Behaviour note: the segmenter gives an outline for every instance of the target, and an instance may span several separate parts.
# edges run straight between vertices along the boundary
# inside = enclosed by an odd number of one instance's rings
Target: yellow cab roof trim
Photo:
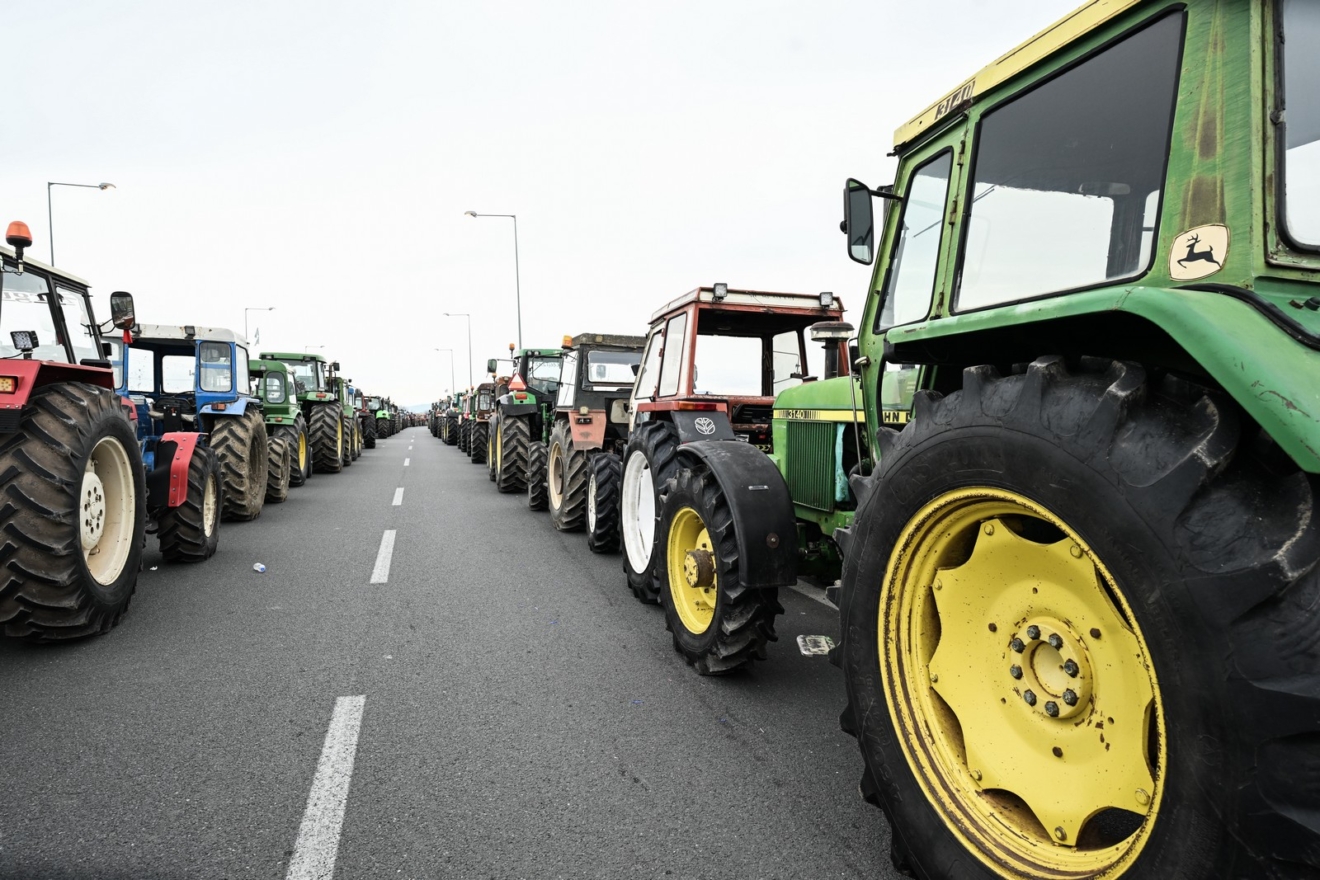
[[[936,125],[941,119],[969,104],[976,98],[1044,59],[1073,41],[1141,2],[1143,0],[1091,0],[995,60],[957,88],[898,129],[894,137],[895,149],[900,148]]]

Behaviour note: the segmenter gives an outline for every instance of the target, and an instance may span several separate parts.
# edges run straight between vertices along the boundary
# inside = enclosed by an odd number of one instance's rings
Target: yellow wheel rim
[[[305,433],[300,433],[298,437],[298,465],[300,471],[306,471],[307,453],[307,438]]]
[[[713,623],[718,593],[718,578],[714,571],[714,553],[709,533],[700,515],[693,508],[685,507],[676,513],[671,523],[667,540],[666,553],[669,589],[674,608],[683,626],[694,635],[706,632]]]
[[[1160,768],[1167,766],[1162,703],[1149,648],[1119,587],[1094,551],[1056,515],[1020,495],[990,487],[952,491],[927,504],[909,523],[896,543],[885,576],[878,618],[881,672],[890,712],[911,769],[948,828],[987,866],[1005,878],[1119,877],[1135,861],[1154,825],[1164,787]]]

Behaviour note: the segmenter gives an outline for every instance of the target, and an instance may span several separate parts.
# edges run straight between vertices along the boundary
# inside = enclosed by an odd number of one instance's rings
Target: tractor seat
[[[149,414],[153,420],[160,420],[163,424],[162,433],[169,433],[183,430],[185,425],[191,430],[195,430],[197,420],[195,412],[195,399],[190,397],[171,396],[158,398],[153,409],[149,410]]]

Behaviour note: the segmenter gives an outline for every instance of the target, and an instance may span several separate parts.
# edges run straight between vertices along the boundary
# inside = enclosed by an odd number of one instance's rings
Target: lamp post
[[[451,370],[451,391],[456,390],[453,356],[453,350],[450,348],[435,348],[434,350],[438,352],[447,352],[450,354]]]
[[[55,260],[53,248],[53,216],[51,191],[54,186],[63,186],[83,188],[96,188],[103,191],[112,188],[116,188],[114,184],[106,182],[95,184],[84,184],[60,182],[48,182],[48,234],[51,266],[55,266]]]
[[[475,218],[486,217],[503,217],[512,219],[513,223],[515,254],[515,276],[516,290],[517,324],[518,348],[522,349],[521,326],[520,279],[516,214],[484,214],[473,211],[466,211],[465,215]]]
[[[467,356],[469,371],[469,387],[473,387],[472,374],[471,349],[470,314],[464,313],[444,313],[445,316],[458,317],[464,317],[467,321],[467,327],[468,345]]]
[[[252,311],[271,311],[275,310],[275,307],[248,307],[244,309],[244,325],[245,329],[244,338],[245,342],[249,340],[248,327],[248,314]]]

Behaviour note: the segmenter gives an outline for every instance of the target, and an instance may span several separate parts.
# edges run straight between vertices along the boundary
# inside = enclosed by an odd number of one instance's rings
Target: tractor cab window
[[[107,357],[110,362],[113,375],[114,386],[117,390],[123,386],[123,372],[124,347],[121,340],[116,339],[106,340],[109,347],[109,353]]]
[[[1183,15],[1173,12],[1044,83],[984,113],[977,130],[956,310],[963,312],[1136,277],[1148,269],[1169,148],[1178,75]]]
[[[660,354],[663,347],[663,334],[657,330],[652,332],[648,338],[643,357],[634,386],[634,400],[654,400],[658,377]]]
[[[480,411],[486,411],[492,409],[492,404],[491,391],[488,389],[484,389],[479,392],[477,403],[477,409]]]
[[[245,391],[250,388],[249,358],[247,350],[241,346],[236,347],[236,375],[234,389],[241,391]]]
[[[1284,37],[1281,54],[1285,110],[1282,136],[1285,142],[1283,164],[1285,227],[1294,242],[1309,248],[1320,248],[1320,95],[1314,86],[1320,81],[1320,6],[1309,0],[1285,0],[1282,4]]]
[[[21,352],[13,343],[11,332],[28,331],[35,333],[37,344],[30,356],[35,359],[68,363],[69,359],[51,312],[49,285],[42,276],[29,272],[19,275],[4,271],[0,278],[4,290],[0,294],[0,357],[21,357]]]
[[[231,354],[231,347],[226,343],[204,342],[200,344],[200,377],[199,386],[202,391],[211,392],[225,392],[233,389],[233,360]]]
[[[566,352],[562,359],[559,390],[556,405],[561,407],[573,405],[576,389],[578,352]]]
[[[679,392],[682,369],[684,360],[683,356],[687,339],[687,313],[685,312],[670,319],[665,330],[663,353],[661,363],[658,392],[660,397],[672,396]]]
[[[802,339],[800,331],[787,331],[774,336],[771,342],[771,353],[773,373],[772,382],[772,390],[775,395],[786,388],[795,386],[801,383],[806,371],[802,358]]]
[[[693,393],[698,394],[714,394],[722,396],[764,396],[763,340],[758,337],[715,335],[698,335],[693,368]]]
[[[298,394],[325,390],[324,375],[320,362],[312,361],[303,361],[288,364],[290,371],[294,378]]]
[[[587,365],[584,383],[591,385],[607,385],[621,387],[631,387],[635,378],[633,367],[641,362],[641,353],[603,350],[592,350],[587,353]]]
[[[939,253],[952,161],[952,152],[946,150],[919,167],[911,176],[901,209],[900,230],[889,265],[887,282],[877,330],[924,319],[929,312],[935,287]]]
[[[99,334],[94,326],[88,310],[86,299],[80,292],[56,285],[57,292],[70,342],[76,362],[85,359],[100,360],[103,356],[99,347]]]
[[[559,381],[560,371],[560,358],[528,357],[527,362],[527,374],[523,378],[528,386],[543,393],[547,393]]]
[[[270,373],[265,376],[264,382],[265,390],[264,398],[266,402],[273,404],[278,404],[283,403],[286,399],[285,383],[282,375],[278,373]]]
[[[188,394],[193,392],[195,388],[196,359],[193,355],[166,355],[161,358],[161,390],[168,394]],[[130,379],[132,379],[137,358],[135,353],[130,360]]]

